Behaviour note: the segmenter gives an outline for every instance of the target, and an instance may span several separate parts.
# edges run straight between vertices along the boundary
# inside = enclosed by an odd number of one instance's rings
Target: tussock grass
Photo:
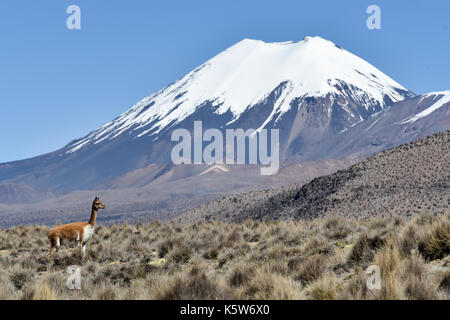
[[[97,299],[101,300],[122,299],[450,299],[449,213],[439,216],[421,215],[410,218],[382,218],[360,219],[333,217],[294,221],[268,221],[260,222],[249,220],[239,224],[216,222],[188,224],[174,223],[163,224],[155,222],[148,224],[99,226],[88,245],[86,258],[82,261],[74,244],[65,244],[57,254],[50,259],[46,257],[49,247],[46,237],[48,228],[44,226],[20,226],[9,229],[0,229],[0,299]],[[77,264],[81,269],[81,290],[70,290],[65,286],[68,276],[66,268]],[[366,285],[368,275],[365,270],[372,265],[378,266],[381,273],[381,290],[369,290]]]
[[[315,255],[307,258],[304,262],[300,264],[298,275],[294,279],[299,280],[304,284],[306,284],[313,281],[318,279],[324,274],[327,269],[327,261],[325,255]]]
[[[320,300],[331,300],[338,299],[342,287],[338,279],[335,274],[329,274],[328,276],[322,277],[316,281],[310,284],[306,290],[307,294],[313,299]]]
[[[420,253],[428,260],[441,259],[450,254],[450,221],[447,219],[441,219],[432,224],[431,229],[426,231],[421,240],[419,241],[418,246]]]

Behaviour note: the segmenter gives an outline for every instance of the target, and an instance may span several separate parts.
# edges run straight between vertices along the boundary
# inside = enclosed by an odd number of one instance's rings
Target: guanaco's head
[[[99,197],[96,197],[93,203],[93,208],[98,209],[96,210],[100,209],[104,209],[105,208],[105,204],[101,201]]]

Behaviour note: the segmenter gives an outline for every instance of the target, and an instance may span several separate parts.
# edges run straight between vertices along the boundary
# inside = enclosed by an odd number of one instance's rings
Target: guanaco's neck
[[[97,213],[98,210],[94,207],[92,207],[92,211],[91,216],[89,222],[90,225],[93,226],[95,225]]]

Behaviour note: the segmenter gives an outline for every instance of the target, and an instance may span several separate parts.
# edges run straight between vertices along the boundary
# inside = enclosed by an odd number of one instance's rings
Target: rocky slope
[[[91,203],[95,196],[99,195],[107,205],[107,210],[102,211],[98,218],[101,223],[136,223],[140,221],[158,220],[166,221],[188,210],[227,195],[246,192],[260,188],[273,188],[288,184],[308,181],[315,177],[347,167],[356,162],[358,158],[349,158],[340,160],[321,160],[302,163],[290,163],[283,164],[277,175],[269,176],[261,176],[259,166],[237,165],[224,166],[194,165],[181,165],[164,172],[152,182],[148,184],[148,175],[153,174],[154,170],[164,170],[154,166],[142,169],[113,181],[102,189],[87,191],[74,191],[65,195],[35,203],[0,204],[0,227],[7,227],[20,224],[40,224],[53,225],[57,223],[88,220]],[[121,187],[115,189],[117,183]]]
[[[432,136],[379,153],[348,168],[327,176],[316,178],[305,184],[297,184],[273,190],[260,191],[229,197],[203,205],[180,216],[175,220],[184,222],[218,220],[240,222],[247,219],[266,220],[290,220],[332,215],[355,217],[398,215],[410,216],[417,213],[438,213],[447,211],[450,206],[450,130]]]

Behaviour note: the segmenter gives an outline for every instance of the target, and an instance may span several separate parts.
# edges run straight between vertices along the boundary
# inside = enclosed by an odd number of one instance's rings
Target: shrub
[[[232,298],[228,290],[215,281],[207,277],[204,272],[199,272],[194,274],[178,274],[172,277],[161,279],[154,292],[154,298],[165,300],[193,300],[216,299],[226,299]]]
[[[375,251],[384,245],[385,241],[384,237],[379,234],[368,235],[365,231],[359,237],[354,245],[348,258],[348,261],[352,264],[366,264],[372,261],[374,257]]]
[[[177,263],[186,263],[189,261],[191,254],[191,249],[187,246],[183,244],[179,244],[170,252],[168,256],[168,260]]]
[[[447,270],[444,274],[439,284],[439,289],[444,291],[447,295],[450,295],[450,270]]]
[[[314,282],[306,289],[311,297],[312,298],[318,300],[332,300],[337,299],[340,291],[340,285],[335,275],[328,275],[330,276],[323,277]]]
[[[411,254],[412,250],[417,250],[417,233],[416,228],[414,225],[410,225],[404,230],[400,239],[400,242],[399,247],[403,256],[407,256]]]
[[[253,270],[243,264],[238,264],[238,265],[234,267],[229,276],[228,282],[230,286],[235,287],[243,286],[249,283],[250,279],[253,274]]]
[[[418,244],[418,249],[425,259],[429,261],[437,259],[441,259],[450,254],[450,222],[442,220],[436,222],[432,224],[431,230],[425,233],[422,237]]]
[[[16,288],[20,290],[31,278],[29,274],[31,273],[24,270],[17,270],[11,275],[10,279]]]
[[[176,239],[169,238],[169,239],[164,240],[158,244],[158,254],[160,258],[162,258],[166,256],[172,249],[175,245],[179,244],[182,242],[180,240]]]
[[[300,269],[295,277],[295,279],[302,281],[303,283],[307,283],[318,279],[322,276],[327,269],[327,258],[323,255],[315,255],[308,258],[300,265]]]
[[[389,239],[385,245],[377,252],[375,259],[375,265],[380,268],[381,275],[381,279],[382,283],[378,298],[381,299],[386,299],[390,300],[395,299],[402,299],[402,282],[400,279],[400,256],[398,248],[396,243],[393,239]]]
[[[56,300],[57,298],[54,292],[48,284],[44,282],[45,283],[40,283],[35,290],[35,293],[33,298],[36,300]]]
[[[255,271],[255,275],[251,278],[250,282],[245,286],[245,295],[241,298],[250,299],[258,299],[256,300],[265,299],[279,300],[292,299],[297,299],[301,298],[299,286],[291,279],[278,274],[274,274],[267,270],[264,268],[259,268]]]

